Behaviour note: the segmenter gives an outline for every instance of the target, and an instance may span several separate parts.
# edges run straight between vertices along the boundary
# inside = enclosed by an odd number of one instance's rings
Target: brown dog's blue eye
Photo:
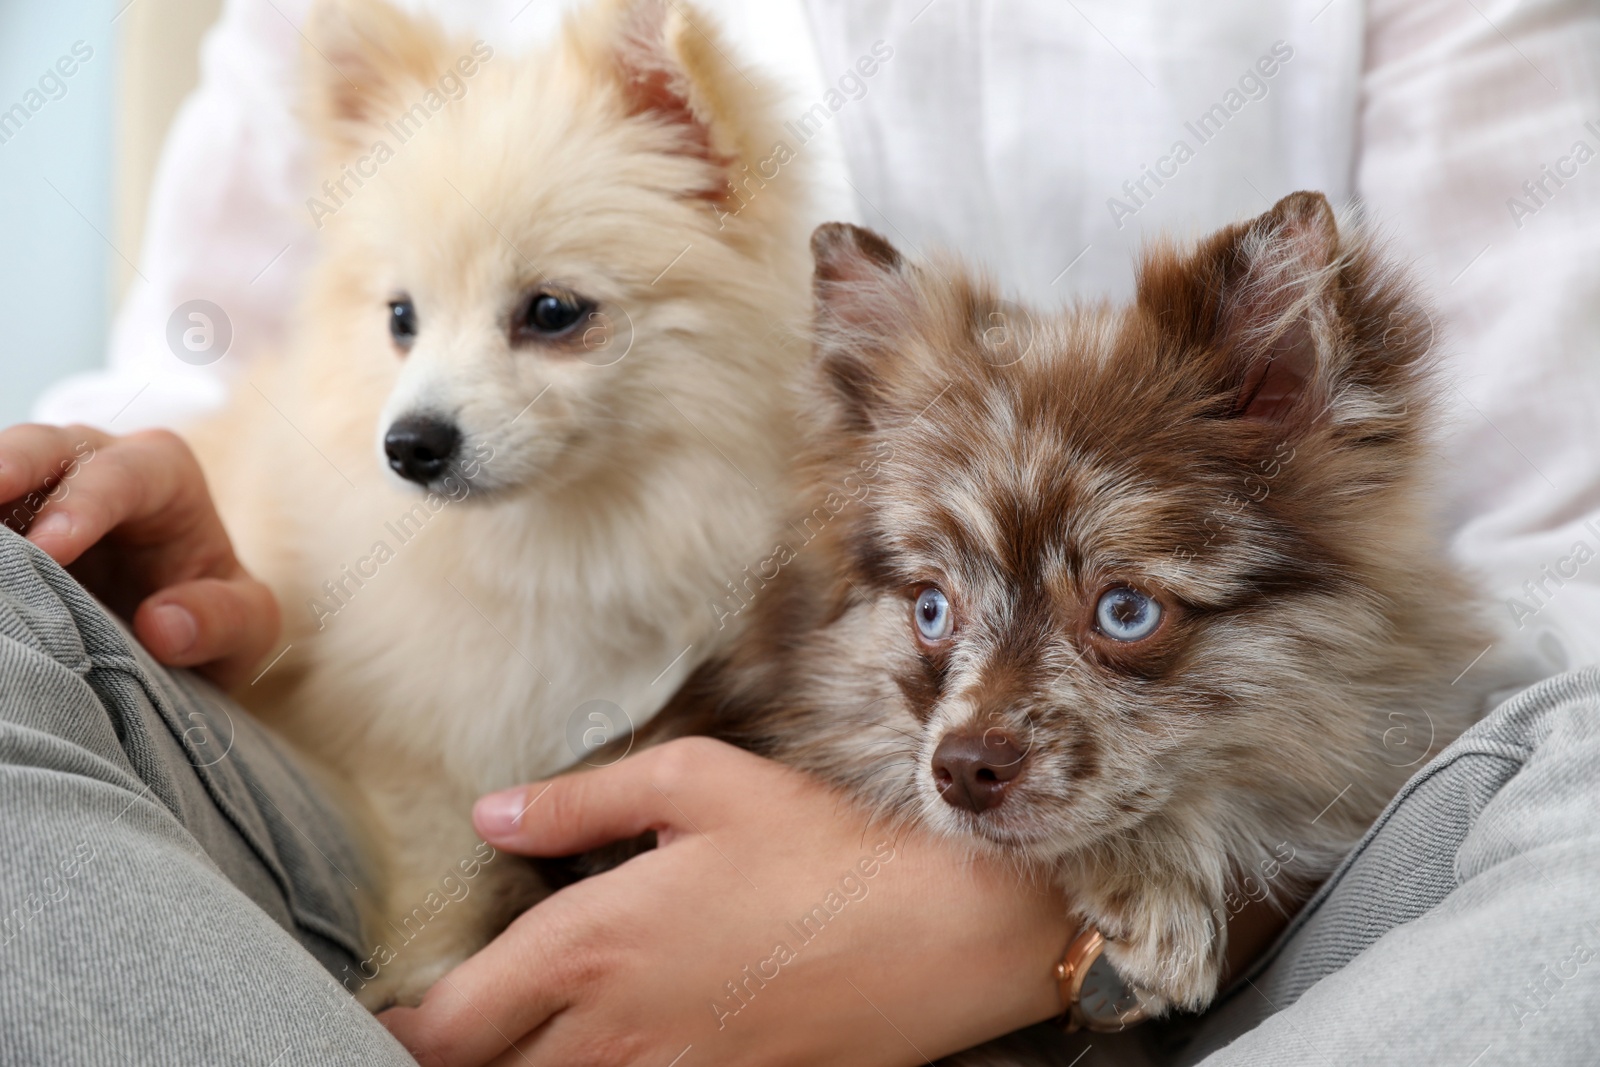
[[[576,324],[591,307],[586,302],[550,293],[536,293],[528,303],[517,325],[519,334],[527,338],[552,337],[564,334]]]
[[[413,303],[409,297],[401,297],[390,302],[389,328],[391,335],[398,346],[403,349],[408,349],[415,340],[418,330],[417,314]]]
[[[953,630],[953,615],[947,596],[936,587],[928,586],[921,591],[915,603],[914,616],[918,634],[923,641],[931,643],[940,642],[948,638]]]
[[[1150,636],[1159,625],[1162,611],[1159,603],[1153,598],[1131,587],[1122,586],[1109,590],[1101,596],[1096,609],[1097,628],[1106,636],[1121,642],[1135,642]]]

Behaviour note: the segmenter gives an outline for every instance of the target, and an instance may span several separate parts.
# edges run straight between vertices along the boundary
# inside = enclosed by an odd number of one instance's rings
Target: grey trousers
[[[157,667],[68,575],[24,540],[0,528],[0,993],[0,1064],[408,1064],[406,1053],[341,989],[340,980],[361,957],[353,888],[362,877],[359,857],[323,798],[286,751],[207,684]],[[1600,671],[1554,678],[1515,697],[1421,770],[1266,957],[1205,1016],[1144,1026],[1128,1034],[1075,1038],[1060,1060],[1079,1064],[1439,1064],[1449,1066],[1600,1064]]]
[[[0,1064],[397,1065],[415,1062],[334,980],[361,956],[353,883],[363,876],[358,855],[327,805],[285,751],[236,706],[193,675],[168,673],[153,663],[102,608],[42,552],[0,528]]]
[[[1093,1044],[1078,1064],[1204,1064],[1208,1067],[1374,1064],[1467,1067],[1600,1065],[1600,670],[1588,669],[1549,679],[1505,702],[1416,774],[1273,947],[1205,1016],[1148,1027]]]

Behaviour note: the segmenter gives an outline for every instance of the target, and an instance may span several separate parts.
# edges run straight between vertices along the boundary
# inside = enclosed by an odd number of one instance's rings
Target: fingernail
[[[170,655],[180,655],[187,651],[195,644],[198,637],[198,625],[194,616],[183,607],[173,604],[158,606],[150,612],[150,625],[154,630],[160,644],[168,650]]]
[[[521,824],[526,807],[526,789],[521,787],[482,796],[476,803],[473,810],[474,825],[480,835],[490,842],[515,836]]]
[[[70,515],[59,511],[53,511],[40,519],[29,531],[30,539],[36,539],[41,536],[60,540],[68,538],[71,534],[73,523]]]

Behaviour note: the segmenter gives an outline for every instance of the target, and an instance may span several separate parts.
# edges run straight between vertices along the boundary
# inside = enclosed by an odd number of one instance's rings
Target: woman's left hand
[[[275,596],[242,567],[210,497],[201,468],[185,442],[170,431],[154,430],[118,437],[84,426],[59,427],[26,423],[0,431],[0,520],[38,545],[109,607],[129,621],[136,636],[158,661],[170,666],[193,667],[225,688],[245,679],[276,641],[281,620]]]
[[[711,739],[677,740],[609,767],[485,797],[475,811],[478,832],[502,850],[545,856],[572,854],[655,829],[660,845],[609,872],[568,887],[524,914],[492,944],[441,980],[416,1009],[391,1009],[381,1019],[422,1063],[435,1067],[473,1067],[484,1063],[678,1067],[835,1063],[885,1067],[920,1064],[1061,1012],[1052,969],[1073,933],[1064,899],[954,840],[885,828],[825,785],[798,772]]]

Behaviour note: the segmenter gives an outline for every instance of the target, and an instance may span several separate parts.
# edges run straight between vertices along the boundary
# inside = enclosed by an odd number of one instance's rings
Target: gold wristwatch
[[[1086,927],[1072,942],[1055,970],[1064,1011],[1062,1022],[1068,1033],[1083,1029],[1098,1032],[1116,1032],[1143,1021],[1149,1013],[1143,998],[1122,979],[1110,962],[1103,957],[1105,938],[1096,928]]]

